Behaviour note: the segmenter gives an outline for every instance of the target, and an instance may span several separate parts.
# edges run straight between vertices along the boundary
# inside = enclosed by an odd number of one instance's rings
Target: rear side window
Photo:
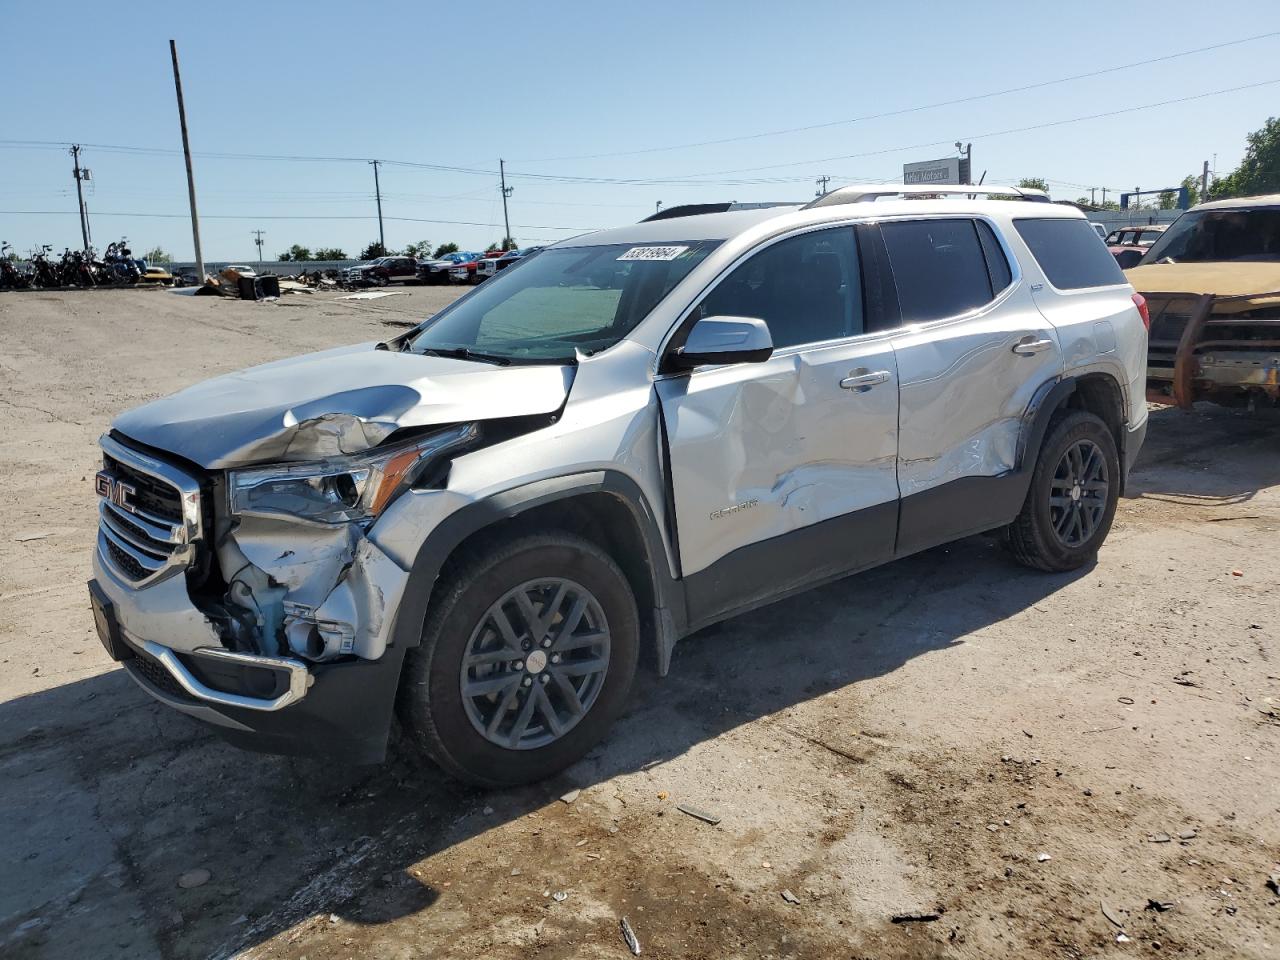
[[[986,258],[973,221],[968,219],[938,219],[930,220],[885,222],[880,226],[897,289],[903,323],[927,322],[966,313],[990,301],[993,297]]]
[[[1015,219],[1015,227],[1051,284],[1062,291],[1122,284],[1126,281],[1114,257],[1105,247],[1099,244],[1088,221],[1081,219]]]

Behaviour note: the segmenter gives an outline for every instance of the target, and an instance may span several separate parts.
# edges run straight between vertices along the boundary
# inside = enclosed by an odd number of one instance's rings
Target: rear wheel
[[[438,584],[439,596],[428,615],[421,644],[406,660],[402,704],[409,739],[448,772],[462,779],[488,786],[508,786],[545,778],[576,761],[597,742],[624,707],[636,667],[639,637],[635,602],[628,581],[610,557],[593,543],[568,534],[548,533],[521,538],[495,549],[476,554]]]
[[[1094,414],[1073,409],[1054,421],[1042,445],[1024,505],[1017,519],[1007,528],[1007,542],[1016,559],[1029,567],[1054,572],[1073,570],[1093,560],[1110,529],[1119,497],[1120,467],[1115,440],[1105,423]]]

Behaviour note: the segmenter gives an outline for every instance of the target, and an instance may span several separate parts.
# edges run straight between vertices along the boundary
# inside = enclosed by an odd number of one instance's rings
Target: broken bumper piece
[[[154,641],[143,641],[141,647],[143,652],[167,671],[186,696],[218,706],[270,712],[280,710],[297,702],[305,696],[313,680],[305,664],[298,660],[261,656],[211,648],[200,648],[185,658]]]
[[[88,585],[98,630],[108,652],[148,694],[170,707],[211,725],[219,734],[242,748],[271,753],[322,757],[348,763],[376,763],[383,760],[404,651],[403,647],[388,647],[376,661],[351,657],[311,664],[289,656],[267,656],[231,651],[216,645],[217,633],[187,596],[183,578],[176,577],[139,591],[121,582],[95,557],[95,579]]]
[[[152,642],[134,649],[135,656],[124,661],[125,668],[144,690],[170,707],[211,724],[222,737],[241,749],[276,754],[319,757],[345,763],[370,764],[384,760],[393,704],[403,658],[403,649],[388,650],[380,661],[351,660],[304,666],[280,670],[278,658],[247,657],[240,659],[177,654]],[[206,689],[189,689],[184,670]],[[305,691],[292,700],[291,695],[296,688]]]

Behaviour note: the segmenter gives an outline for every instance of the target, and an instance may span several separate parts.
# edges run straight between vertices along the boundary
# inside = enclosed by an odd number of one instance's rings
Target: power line
[[[522,163],[556,162],[568,160],[597,159],[647,154],[754,140],[887,118],[983,100],[1101,76],[1121,71],[1279,36],[1280,30],[1265,33],[1083,73],[1041,81],[1016,87],[850,118],[751,134],[634,150],[540,158],[516,161]]]
[[[508,178],[572,184],[589,184],[639,186],[672,185],[697,186],[749,186],[810,181],[810,176],[710,179],[738,174],[864,158],[948,144],[953,140],[942,140],[888,147],[856,153],[800,160],[774,164],[665,177],[597,177],[567,174],[509,172]],[[1179,104],[1280,83],[1280,78],[1253,83],[1093,114],[960,137],[965,141],[1017,134]],[[192,153],[203,158],[313,162],[372,162],[364,158],[214,153]],[[495,177],[499,171],[394,160],[379,160],[381,164]],[[181,151],[96,144],[81,144],[94,150],[174,155]],[[63,149],[69,145],[63,141],[30,141],[0,140],[0,146],[34,146]],[[876,179],[846,175],[839,178],[846,180]]]
[[[202,220],[314,220],[366,221],[376,219],[374,215],[233,215],[201,214]],[[495,227],[493,223],[396,216],[385,216],[386,220],[460,226]],[[96,215],[100,217],[124,217],[166,219],[186,219],[189,214],[129,212],[98,211]],[[59,210],[0,210],[0,215],[13,216],[76,215],[75,211]],[[600,227],[527,224],[526,229],[574,232],[587,232],[601,229]]]
[[[1003,130],[970,135],[958,138],[964,140],[979,140],[1111,117],[1144,110],[1184,103],[1280,83],[1278,78],[1192,95],[1077,117],[1058,120]],[[708,172],[705,176],[709,177],[797,166],[804,166],[841,160],[856,159],[941,145],[950,144],[951,140],[940,140],[855,153],[752,167]]]

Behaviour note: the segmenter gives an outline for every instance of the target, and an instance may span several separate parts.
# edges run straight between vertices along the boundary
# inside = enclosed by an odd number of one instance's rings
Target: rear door
[[[1123,388],[1130,429],[1136,428],[1146,416],[1145,394],[1147,357],[1147,332],[1133,301],[1133,290],[1113,256],[1103,254],[1090,242],[1085,220],[1062,218],[1020,218],[1013,221],[1018,240],[1025,244],[1044,276],[1029,285],[1038,309],[1056,330],[1063,348],[1065,373],[1075,375],[1094,370],[1111,374]],[[1131,248],[1139,257],[1146,248]]]
[[[657,381],[667,441],[678,545],[692,624],[779,595],[804,584],[892,557],[898,497],[895,469],[898,421],[897,374],[888,335],[866,333],[858,256],[851,226],[810,231],[776,241],[723,276],[685,322],[684,329],[698,317],[731,316],[762,318],[768,325],[776,348],[768,361],[703,367]]]
[[[897,551],[903,555],[1011,521],[1021,507],[1021,485],[1009,482],[1016,460],[1021,421],[1038,387],[1062,375],[1062,355],[1054,328],[1038,310],[995,226],[984,218],[938,217],[884,221],[878,227],[901,312],[892,339],[900,382],[900,428],[897,469],[902,502]]]

